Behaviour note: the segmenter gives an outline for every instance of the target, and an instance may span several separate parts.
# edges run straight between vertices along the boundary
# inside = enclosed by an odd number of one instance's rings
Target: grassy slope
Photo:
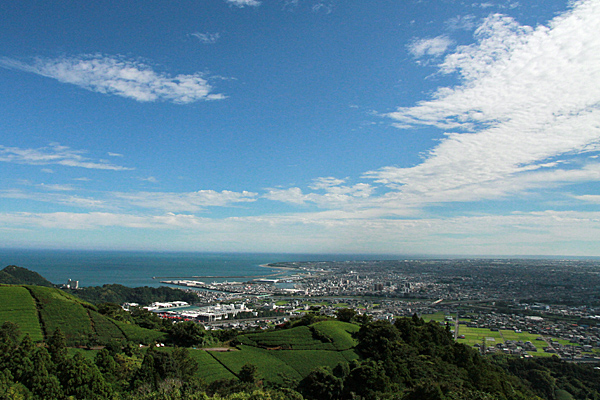
[[[232,379],[236,377],[218,361],[207,352],[202,350],[190,350],[190,356],[199,363],[199,372],[195,375],[201,378],[206,382],[209,383],[219,379]]]
[[[35,303],[28,290],[23,287],[17,286],[0,286],[0,325],[6,321],[10,321],[18,324],[21,330],[22,334],[29,334],[32,340],[37,341],[43,340],[43,333],[39,322],[38,315]]]
[[[87,311],[83,306],[81,301],[59,290],[55,289],[37,286],[26,286],[37,300],[41,318],[47,335],[51,335],[57,328],[61,329],[69,342],[85,342],[94,336],[92,324]]]
[[[242,343],[240,351],[224,352],[210,352],[212,356],[220,362],[228,369],[237,374],[242,366],[247,363],[255,364],[262,378],[281,384],[287,380],[299,380],[306,376],[311,370],[319,366],[328,366],[332,368],[342,362],[346,362],[358,358],[353,349],[357,342],[351,334],[358,331],[359,327],[353,324],[336,321],[323,321],[309,326],[300,326],[296,328],[244,335],[239,338]]]
[[[166,334],[135,326],[117,322],[98,313],[93,306],[59,289],[37,286],[0,286],[0,325],[5,321],[11,321],[18,324],[23,334],[29,334],[34,341],[44,341],[44,334],[51,335],[58,327],[62,330],[70,344],[83,343],[93,340],[104,342],[127,339],[144,343],[149,343],[155,340],[163,340]]]
[[[157,341],[160,342],[166,340],[166,333],[161,332],[140,327],[139,326],[118,321],[113,321],[120,329],[124,333],[128,340],[138,342],[142,344],[150,344]]]

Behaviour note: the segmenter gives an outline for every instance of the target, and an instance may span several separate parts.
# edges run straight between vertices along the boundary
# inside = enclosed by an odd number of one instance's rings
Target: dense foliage
[[[55,285],[37,273],[24,268],[12,265],[9,265],[0,271],[0,283],[3,284],[30,285],[34,285],[52,287]]]
[[[393,324],[386,321],[377,321],[364,324],[358,332],[356,350],[362,358],[345,365],[338,365],[335,369],[321,368],[313,371],[299,383],[298,390],[308,399],[403,399],[407,400],[456,399],[520,400],[538,398],[527,385],[501,368],[487,361],[472,349],[453,341],[449,329],[441,327],[435,322],[426,323],[416,316],[411,319],[407,318],[399,319]]]
[[[132,288],[117,284],[107,284],[102,286],[89,287],[85,287],[74,290],[68,290],[70,293],[75,294],[82,299],[93,304],[108,303],[113,303],[122,304],[127,302],[132,303],[136,303],[144,305],[156,302],[185,301],[189,303],[197,302],[197,296],[193,293],[162,286],[157,288],[151,287],[138,287]]]

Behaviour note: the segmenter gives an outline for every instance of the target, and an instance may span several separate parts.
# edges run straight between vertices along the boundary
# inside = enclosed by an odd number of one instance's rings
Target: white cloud
[[[208,44],[212,44],[216,43],[219,39],[221,35],[217,32],[218,33],[204,33],[197,32],[190,34],[190,35],[198,39],[201,43]]]
[[[221,192],[210,190],[202,190],[194,192],[179,193],[167,192],[147,192],[125,193],[115,193],[114,196],[130,204],[146,208],[159,209],[172,212],[179,211],[199,211],[205,207],[214,206],[222,207],[245,202],[252,202],[256,200],[256,193],[246,191],[240,192],[229,191],[225,190]]]
[[[574,196],[574,199],[575,198],[582,201],[596,204],[600,204],[600,195],[581,195],[577,196]]]
[[[120,171],[123,170],[130,170],[132,169],[102,161],[94,161],[82,155],[87,152],[83,150],[75,150],[68,147],[55,143],[51,143],[48,147],[44,147],[35,149],[26,149],[14,147],[7,147],[0,144],[0,161],[20,164],[37,165],[58,165],[91,169],[110,170]]]
[[[346,181],[330,177],[316,178],[308,188],[315,190],[321,190],[325,192],[324,194],[316,193],[310,193],[304,194],[300,188],[276,189],[269,190],[263,197],[270,200],[279,201],[292,204],[299,204],[313,203],[321,207],[332,207],[349,206],[354,207],[367,205],[366,201],[372,194],[374,189],[370,184],[360,183],[351,186],[343,185]]]
[[[158,181],[154,176],[151,176],[147,177],[143,177],[139,178],[139,180],[152,183],[157,183]]]
[[[128,60],[118,57],[97,54],[95,55],[83,55],[79,57],[64,57],[56,59],[48,59],[38,58],[30,64],[8,58],[0,58],[0,67],[16,69],[55,79],[61,82],[73,84],[94,92],[117,95],[143,102],[160,100],[183,104],[203,100],[213,100],[226,98],[221,94],[212,94],[212,87],[201,73],[189,75],[180,74],[172,77],[164,73],[157,73],[149,66],[140,62]]]
[[[261,5],[261,2],[256,0],[227,0],[225,1],[231,4],[232,4],[241,8],[247,6],[257,6]]]
[[[96,229],[106,227],[117,227],[147,229],[178,228],[190,227],[199,224],[202,219],[189,215],[185,215],[170,214],[154,216],[110,213],[103,212],[81,213],[56,212],[54,213],[30,213],[23,212],[19,213],[6,213],[0,214],[0,224],[6,225],[39,227],[51,229],[71,229],[75,230],[90,229]]]
[[[439,88],[431,100],[423,101],[412,107],[401,108],[387,115],[403,127],[424,125],[453,130],[427,155],[422,163],[410,168],[388,167],[366,173],[370,177],[399,191],[398,201],[458,201],[497,197],[548,184],[576,182],[597,177],[597,168],[594,164],[572,165],[573,170],[555,169],[558,165],[550,162],[558,156],[571,157],[579,153],[597,151],[600,140],[600,37],[595,29],[600,23],[600,1],[583,1],[574,3],[572,10],[556,18],[547,26],[532,28],[519,25],[509,17],[491,14],[476,31],[477,42],[473,45],[458,47],[455,53],[446,56],[440,68],[443,73],[458,73],[462,80],[460,86]]]
[[[460,30],[464,30],[468,31],[475,28],[476,18],[474,15],[471,14],[462,16],[461,15],[451,18],[445,22],[447,28],[453,31]]]
[[[55,193],[26,192],[19,190],[12,189],[10,190],[6,190],[0,191],[0,198],[20,199],[54,203],[73,207],[94,208],[105,207],[106,203],[102,200],[70,195],[66,195]]]
[[[430,56],[437,57],[443,55],[454,43],[451,39],[446,36],[439,36],[434,38],[420,39],[416,39],[408,45],[408,49],[411,54],[415,57],[420,58],[424,56]]]
[[[37,186],[41,187],[40,188],[51,191],[72,191],[76,189],[71,185],[51,184],[45,184],[43,183]]]

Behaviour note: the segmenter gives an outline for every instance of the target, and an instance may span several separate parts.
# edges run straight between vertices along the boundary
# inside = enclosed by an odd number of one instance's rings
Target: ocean
[[[36,250],[12,249],[0,249],[0,269],[10,265],[16,265],[37,272],[53,283],[57,284],[66,283],[68,279],[77,280],[81,286],[97,286],[114,283],[132,287],[145,286],[157,287],[161,286],[159,278],[165,277],[176,278],[199,276],[256,276],[267,275],[274,272],[260,265],[276,262],[295,261],[333,261],[383,259],[372,255],[336,255],[223,253],[168,252],[123,251]]]

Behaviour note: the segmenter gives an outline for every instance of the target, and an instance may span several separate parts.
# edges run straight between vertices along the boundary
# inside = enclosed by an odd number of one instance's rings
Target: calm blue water
[[[289,261],[362,260],[380,258],[370,255],[329,255],[218,253],[156,252],[121,251],[88,251],[42,250],[0,249],[0,269],[10,265],[15,265],[35,271],[54,283],[65,283],[69,279],[78,280],[81,286],[96,286],[113,283],[134,287],[139,286],[160,286],[159,280],[153,280],[152,277],[230,276],[254,276],[270,274],[273,270],[259,266],[266,263]]]

